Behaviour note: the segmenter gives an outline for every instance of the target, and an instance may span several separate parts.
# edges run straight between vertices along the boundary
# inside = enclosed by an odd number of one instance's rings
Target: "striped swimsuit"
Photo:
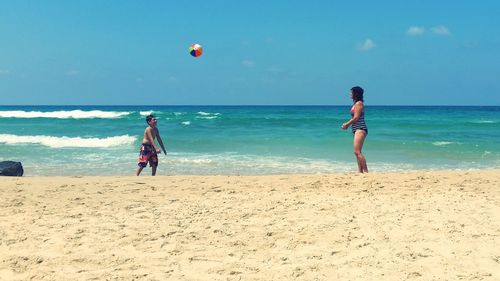
[[[360,118],[354,123],[351,126],[353,134],[358,130],[360,129],[363,130],[368,134],[368,130],[366,125],[364,116],[365,116],[364,112],[362,112]],[[353,115],[354,117],[354,106],[353,106],[350,111],[352,117]]]

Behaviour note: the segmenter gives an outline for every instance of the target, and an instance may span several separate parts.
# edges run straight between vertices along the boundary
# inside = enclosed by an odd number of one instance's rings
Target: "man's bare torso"
[[[143,142],[141,143],[145,144],[154,145],[154,143],[150,143],[148,136],[148,134],[150,134],[153,141],[155,140],[158,133],[158,129],[157,128],[147,127],[145,130],[143,140]]]

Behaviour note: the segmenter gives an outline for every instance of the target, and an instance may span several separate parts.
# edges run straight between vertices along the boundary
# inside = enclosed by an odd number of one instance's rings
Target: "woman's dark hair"
[[[357,86],[351,88],[351,90],[354,102],[360,101],[364,101],[363,96],[364,91],[361,87]]]

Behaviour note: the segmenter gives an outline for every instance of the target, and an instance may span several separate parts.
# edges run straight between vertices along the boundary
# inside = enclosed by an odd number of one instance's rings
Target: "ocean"
[[[159,156],[158,175],[236,175],[309,174],[358,171],[352,145],[353,134],[350,129],[344,131],[339,127],[350,118],[349,112],[350,106],[0,106],[0,161],[9,160],[22,162],[26,176],[133,175],[136,168],[139,149],[146,123],[144,117],[151,113],[158,117],[158,127],[169,154]],[[366,105],[366,120],[369,131],[363,150],[370,171],[397,171],[446,169],[459,170],[500,168],[500,107],[465,106],[372,106]],[[143,175],[149,174],[151,169],[145,168]]]

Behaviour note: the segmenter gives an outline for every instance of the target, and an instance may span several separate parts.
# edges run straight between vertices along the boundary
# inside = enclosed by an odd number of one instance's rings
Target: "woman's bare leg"
[[[354,135],[354,153],[356,157],[358,165],[358,169],[360,173],[368,172],[368,170],[365,157],[362,153],[362,149],[364,141],[366,136],[366,132],[363,130],[357,130]]]

